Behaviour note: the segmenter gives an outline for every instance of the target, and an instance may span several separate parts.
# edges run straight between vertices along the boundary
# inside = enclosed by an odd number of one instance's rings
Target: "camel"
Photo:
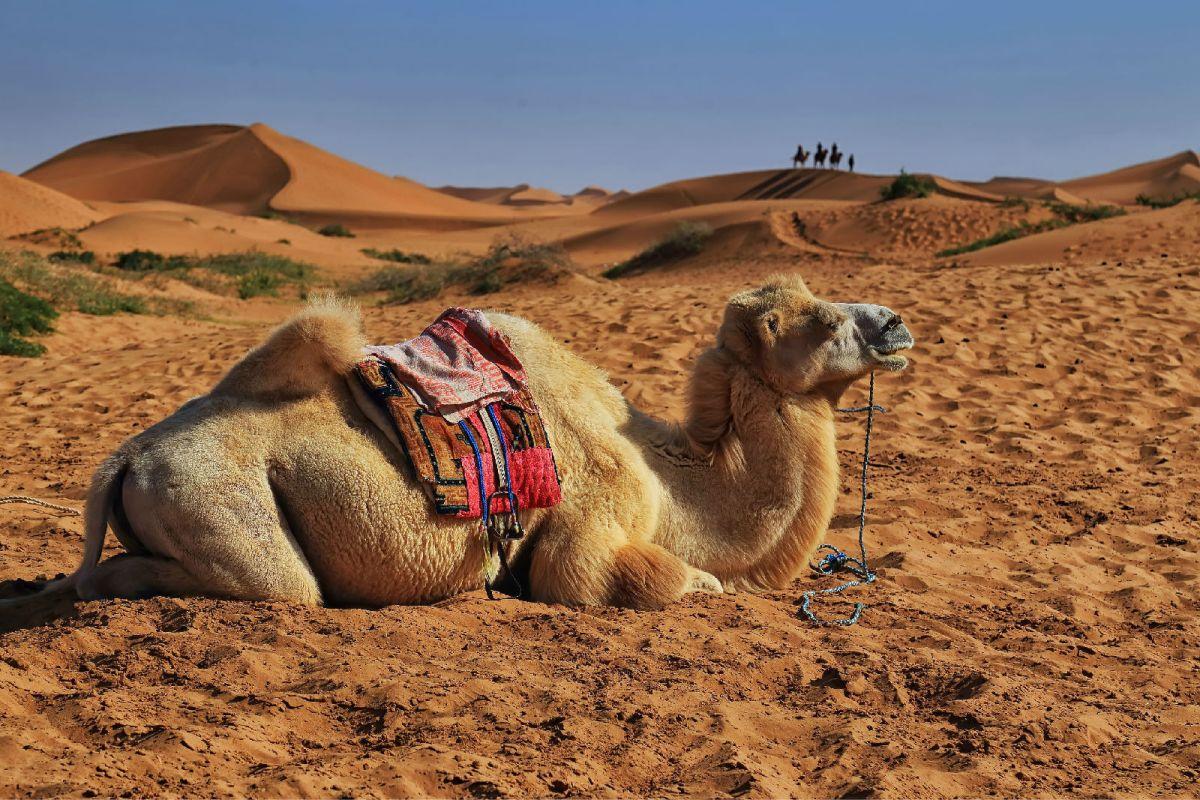
[[[659,609],[689,592],[781,589],[805,570],[831,519],[839,482],[833,410],[849,384],[875,370],[903,370],[913,338],[895,313],[879,305],[831,303],[814,297],[799,277],[782,276],[731,297],[712,345],[699,356],[690,379],[690,408],[683,423],[667,424],[633,408],[599,371],[524,318],[488,312],[488,320],[507,336],[529,375],[529,388],[539,403],[562,477],[563,501],[552,508],[523,511],[527,536],[513,545],[512,562],[533,601]],[[355,308],[326,298],[302,311],[236,364],[209,393],[184,403],[174,414],[121,444],[96,472],[86,504],[84,553],[80,569],[46,588],[87,599],[193,595],[363,607],[436,601],[483,585],[486,545],[478,521],[435,515],[401,453],[355,402],[352,369],[365,343]],[[103,541],[110,525],[127,552],[100,562]]]
[[[825,164],[825,161],[829,151],[823,147],[819,141],[814,156],[814,167],[823,168]]]
[[[840,151],[835,142],[831,147],[829,155],[830,164],[833,169],[838,169],[844,154]]]
[[[811,154],[805,150],[802,144],[797,147],[796,152],[793,157],[793,169],[805,166],[809,157]]]

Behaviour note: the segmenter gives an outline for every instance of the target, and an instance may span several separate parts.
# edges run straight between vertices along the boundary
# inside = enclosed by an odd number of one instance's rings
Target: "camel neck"
[[[802,570],[828,525],[836,496],[838,476],[832,408],[826,396],[787,397],[770,388],[739,365],[728,364],[728,427],[711,463],[667,458],[657,451],[648,451],[649,462],[668,491],[657,540],[695,566],[710,572],[735,586],[765,588],[785,585]]]

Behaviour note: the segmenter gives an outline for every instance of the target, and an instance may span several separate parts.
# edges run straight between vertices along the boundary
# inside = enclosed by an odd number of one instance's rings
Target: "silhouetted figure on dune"
[[[847,161],[848,167],[848,172],[853,172],[855,164],[855,159],[853,154],[850,154]]]
[[[802,144],[797,146],[797,150],[793,157],[793,168],[805,166],[810,154],[809,152],[805,150]]]
[[[813,156],[814,160],[814,167],[823,168],[825,163],[828,152],[819,141],[816,150]]]
[[[838,169],[843,156],[843,154],[838,148],[837,144],[833,142],[829,155],[830,164],[833,169]]]

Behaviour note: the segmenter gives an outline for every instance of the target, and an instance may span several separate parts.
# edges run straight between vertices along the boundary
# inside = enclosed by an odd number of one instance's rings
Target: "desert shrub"
[[[972,252],[1027,236],[1067,226],[1071,224],[1063,220],[1055,219],[1032,224],[1023,221],[1019,226],[1005,228],[990,236],[972,242],[968,244],[949,248],[936,253],[936,257],[947,257]]]
[[[1090,204],[1082,206],[1056,201],[1048,201],[1045,206],[1057,216],[1070,224],[1076,224],[1096,221],[1108,218],[1124,215],[1125,211],[1117,206],[1107,205],[1096,205]]]
[[[1028,200],[1024,198],[1015,196],[1007,196],[1001,201],[1000,206],[1004,208],[1020,208],[1026,212],[1030,209],[1030,204]]]
[[[189,305],[163,301],[151,302],[142,297],[121,292],[110,282],[90,272],[73,269],[65,264],[50,262],[32,253],[0,253],[0,278],[10,282],[26,292],[41,298],[59,310],[76,311],[92,315],[108,315],[122,312],[135,313],[184,311]]]
[[[211,256],[192,259],[187,263],[187,269],[208,271],[232,278],[238,295],[242,299],[263,295],[275,295],[281,286],[289,284],[304,286],[313,277],[315,270],[310,264],[281,256],[259,252],[247,252]]]
[[[21,240],[43,245],[54,246],[64,250],[82,250],[83,244],[75,232],[61,227],[53,227],[40,229],[15,237]]]
[[[936,192],[936,185],[933,180],[927,177],[909,174],[902,168],[900,174],[889,184],[880,190],[881,197],[884,201],[888,201],[908,197],[925,198]]]
[[[628,260],[617,264],[604,271],[603,276],[612,279],[633,273],[640,272],[674,262],[701,252],[713,233],[712,228],[706,224],[687,221],[682,221],[671,232]]]
[[[363,248],[360,252],[371,258],[399,263],[422,264],[432,264],[432,259],[420,253],[410,253],[397,249],[385,250],[381,250],[373,248]]]
[[[56,262],[74,262],[86,265],[92,265],[95,261],[95,255],[93,251],[58,250],[48,255],[48,260]]]
[[[45,353],[45,346],[24,338],[31,335],[48,333],[53,330],[51,323],[58,313],[45,300],[22,291],[6,280],[0,278],[0,355],[10,355],[24,357],[34,357]]]
[[[362,293],[387,292],[384,302],[405,304],[435,297],[450,288],[459,288],[471,294],[482,295],[499,291],[508,285],[533,280],[570,269],[572,264],[567,252],[559,245],[542,243],[515,236],[494,242],[485,255],[465,262],[439,262],[385,267],[366,277],[350,287],[351,292]]]
[[[131,272],[147,272],[168,269],[169,259],[161,254],[153,251],[136,249],[118,254],[114,264],[118,269]]]
[[[299,225],[300,223],[295,219],[285,214],[273,209],[268,209],[258,215],[260,218],[284,222],[291,224]]]
[[[268,294],[274,296],[283,285],[306,285],[315,273],[315,268],[310,264],[285,257],[255,251],[207,256],[165,256],[152,251],[137,250],[119,254],[116,264],[118,269],[142,274],[158,273],[215,293],[235,292],[242,299]]]
[[[355,234],[343,225],[339,223],[330,223],[316,230],[318,234],[329,237],[335,237],[354,238]]]
[[[1171,207],[1189,199],[1196,200],[1200,200],[1200,191],[1197,192],[1177,194],[1169,197],[1156,197],[1140,194],[1135,198],[1137,204],[1156,209]]]

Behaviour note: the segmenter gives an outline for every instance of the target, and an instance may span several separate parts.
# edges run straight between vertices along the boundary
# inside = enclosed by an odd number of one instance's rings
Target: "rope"
[[[817,549],[829,551],[818,563],[809,566],[818,577],[828,576],[842,570],[852,573],[856,578],[836,587],[804,592],[802,596],[801,611],[813,623],[824,626],[838,625],[849,626],[856,624],[865,608],[865,603],[856,602],[852,613],[844,619],[825,620],[818,617],[810,608],[815,595],[837,595],[851,588],[872,583],[876,580],[876,575],[869,569],[865,544],[865,533],[871,434],[875,412],[886,413],[886,409],[874,403],[874,391],[875,377],[873,371],[870,376],[868,403],[864,406],[836,409],[843,413],[867,413],[860,486],[861,494],[858,534],[859,558],[853,558],[833,545],[823,544]]]
[[[53,503],[35,498],[21,495],[9,495],[0,497],[0,504],[13,503],[23,503],[58,511],[70,516],[80,516],[81,512],[75,509]]]

